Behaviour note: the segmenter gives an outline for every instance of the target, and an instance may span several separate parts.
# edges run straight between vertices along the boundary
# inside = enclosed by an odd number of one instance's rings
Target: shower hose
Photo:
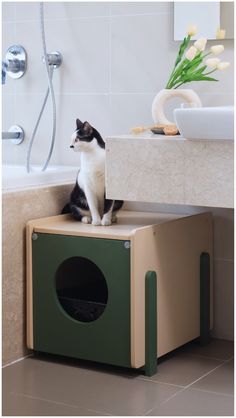
[[[50,93],[52,105],[52,120],[53,124],[52,131],[50,148],[46,160],[41,169],[41,171],[45,171],[47,168],[50,161],[54,146],[55,142],[56,128],[56,104],[54,90],[52,81],[53,75],[53,65],[49,65],[47,54],[46,42],[45,38],[44,17],[44,6],[43,2],[40,2],[40,22],[42,42],[44,59],[48,81],[48,86],[44,100],[37,120],[32,134],[30,139],[28,148],[27,153],[27,159],[26,166],[27,172],[33,171],[30,162],[31,158],[31,154],[32,148],[38,128],[40,121],[42,116]]]

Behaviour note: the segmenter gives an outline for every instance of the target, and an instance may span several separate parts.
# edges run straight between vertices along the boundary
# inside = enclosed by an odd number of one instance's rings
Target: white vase
[[[174,121],[169,121],[165,115],[165,108],[166,102],[174,98],[178,97],[182,99],[186,102],[192,107],[202,107],[201,101],[199,97],[196,92],[191,89],[162,89],[155,97],[152,104],[152,115],[153,119],[156,124],[165,124],[169,125],[174,124]]]

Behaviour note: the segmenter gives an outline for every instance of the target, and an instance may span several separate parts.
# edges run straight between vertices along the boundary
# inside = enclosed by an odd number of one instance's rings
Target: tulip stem
[[[203,76],[208,75],[216,71],[216,68],[212,69],[214,70],[208,72],[202,75],[205,75]]]

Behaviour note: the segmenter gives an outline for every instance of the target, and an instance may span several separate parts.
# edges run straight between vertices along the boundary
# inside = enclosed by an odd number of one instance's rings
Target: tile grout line
[[[9,394],[20,396],[31,399],[40,400],[42,401],[64,406],[74,408],[82,408],[86,410],[91,412],[102,413],[110,415],[111,414],[106,413],[103,411],[94,410],[81,405],[79,405],[69,404],[64,402],[60,402],[53,400],[35,396],[30,395],[18,392],[9,392]]]
[[[142,381],[147,381],[155,384],[159,384],[158,383],[170,386],[172,386],[183,389],[186,387],[182,385],[178,385],[171,383],[169,383],[158,380],[154,380],[147,378],[146,378],[142,376],[138,376],[137,380]]]
[[[198,381],[210,374],[214,371],[221,367],[226,363],[227,363],[233,359],[233,357],[230,358],[230,359],[223,361],[224,362],[213,369],[203,375],[202,376],[191,383],[178,391],[174,394],[172,395],[164,401],[162,402],[160,402],[160,404],[154,408],[153,408],[146,413],[145,415],[146,415],[152,411],[160,406],[165,404],[176,396],[183,392],[194,384]]]
[[[157,13],[153,12],[155,13],[150,13],[118,14],[107,14],[95,16],[83,16],[72,18],[74,17],[60,18],[61,17],[55,18],[56,17],[50,18],[45,18],[45,22],[53,23],[54,22],[65,22],[76,21],[94,19],[106,19],[110,17],[115,18],[139,17],[148,16],[157,16],[170,15],[173,13],[169,12],[159,12]],[[3,24],[8,24],[17,23],[15,24],[35,23],[39,21],[39,19],[38,18],[34,19],[30,18],[28,19],[21,19],[17,20],[15,19],[7,20],[3,21]]]
[[[185,353],[183,353],[187,356],[192,357],[196,357],[204,359],[213,360],[223,362],[232,360],[232,357],[231,357],[227,359],[219,359],[221,358],[207,356],[195,354]]]
[[[3,366],[2,365],[2,369],[3,369],[7,367],[22,361],[25,359],[33,356],[33,353],[28,355],[13,361]]]
[[[227,258],[216,257],[212,259],[215,261],[222,262],[220,261],[228,262],[232,262],[233,264],[234,260],[235,259]]]
[[[112,96],[110,95],[117,96],[128,96],[126,95],[135,96],[154,96],[156,92],[152,92],[148,91],[144,92],[114,92],[110,91],[111,92],[59,92],[55,92],[56,97],[57,96]],[[18,96],[23,96],[21,95],[30,96],[35,95],[35,96],[39,95],[43,96],[45,92],[34,91],[36,92],[22,92],[18,91],[20,92],[3,92],[3,94],[7,96],[11,96],[15,94]],[[234,262],[234,260],[229,258],[214,258],[214,261]]]
[[[192,389],[198,391],[202,392],[209,393],[217,395],[221,395],[231,397],[235,398],[234,397],[234,395],[233,394],[229,394],[220,392],[217,392],[209,390],[208,390],[197,388]]]
[[[112,60],[111,56],[112,52],[112,44],[111,35],[112,31],[111,22],[111,6],[109,3],[109,15],[108,28],[109,32],[108,49],[109,64],[108,73],[108,96],[109,112],[111,117],[111,92],[112,74],[111,68],[112,64]]]

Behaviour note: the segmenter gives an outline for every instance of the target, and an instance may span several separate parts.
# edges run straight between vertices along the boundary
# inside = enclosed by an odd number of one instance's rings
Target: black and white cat
[[[123,201],[106,199],[105,196],[105,143],[98,131],[87,122],[82,123],[78,118],[76,121],[76,129],[71,138],[72,142],[70,146],[75,152],[81,152],[81,165],[77,176],[76,183],[70,197],[70,202],[63,208],[62,213],[71,213],[74,218],[85,223],[91,223],[94,225],[111,225],[111,223],[116,221],[116,212],[123,206]]]

